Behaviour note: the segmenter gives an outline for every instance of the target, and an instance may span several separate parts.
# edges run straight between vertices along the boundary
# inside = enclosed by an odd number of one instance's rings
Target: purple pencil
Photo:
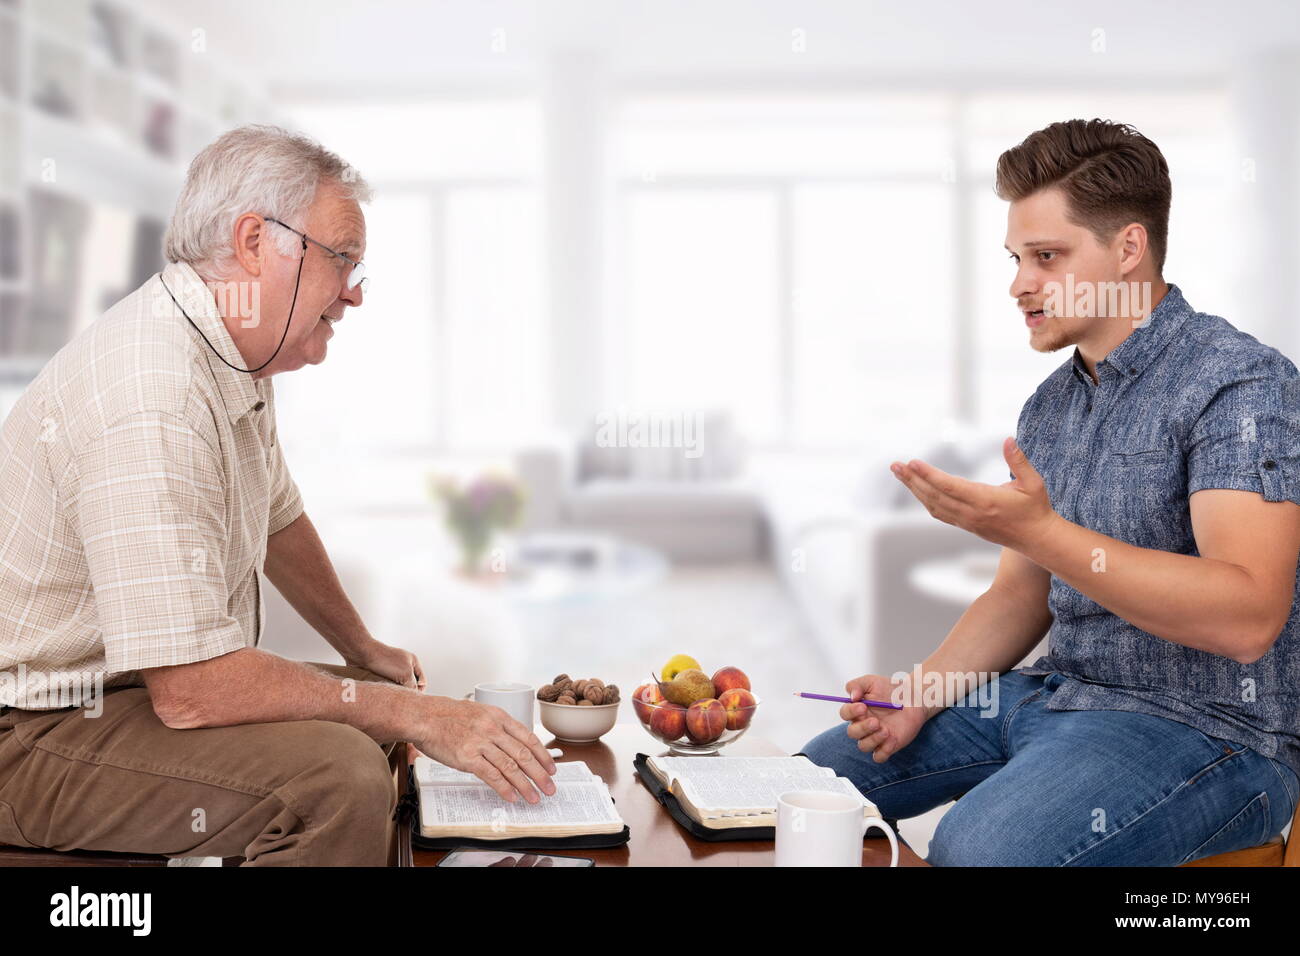
[[[865,699],[854,701],[850,698],[805,692],[796,692],[795,695],[803,698],[846,703],[862,703],[869,706],[882,707],[892,709],[904,709],[901,705],[890,702]]]

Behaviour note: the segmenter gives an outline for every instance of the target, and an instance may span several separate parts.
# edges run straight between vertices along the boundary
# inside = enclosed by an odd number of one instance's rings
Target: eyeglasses
[[[336,251],[314,239],[304,233],[292,228],[282,221],[273,217],[265,216],[266,220],[280,225],[304,239],[318,246],[335,257],[352,266],[346,280],[346,286],[349,290],[359,287],[364,294],[368,288],[368,278],[366,274],[366,268],[363,262],[354,260]]]

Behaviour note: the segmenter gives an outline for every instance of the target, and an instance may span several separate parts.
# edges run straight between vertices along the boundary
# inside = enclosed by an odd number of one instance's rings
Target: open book
[[[559,838],[579,835],[622,832],[625,824],[615,808],[608,787],[583,761],[557,762],[557,772],[552,778],[557,790],[553,795],[542,794],[539,803],[529,804],[521,797],[512,804],[472,774],[453,769],[422,754],[416,757],[415,771],[419,797],[420,833],[427,838],[460,837],[479,839],[512,839],[524,836]]]
[[[848,779],[836,776],[832,769],[816,765],[806,757],[649,756],[645,765],[675,798],[688,816],[707,828],[775,827],[777,800],[780,795],[792,791],[824,791],[849,795],[863,804],[865,816],[878,816],[878,810]]]

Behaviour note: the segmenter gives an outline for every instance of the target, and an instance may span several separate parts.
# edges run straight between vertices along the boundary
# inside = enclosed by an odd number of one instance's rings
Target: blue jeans
[[[937,714],[922,727],[913,741],[880,764],[861,751],[842,723],[814,737],[802,750],[813,762],[851,780],[889,822],[912,817],[961,797],[943,816],[931,842],[927,862],[940,866],[1171,866],[1223,852],[1260,845],[1283,830],[1294,812],[1300,781],[1289,767],[1242,745],[1213,737],[1183,723],[1157,716],[1113,710],[1049,711],[1045,705],[1064,678],[1054,673],[1041,678],[1011,671],[998,678],[996,709],[981,710],[976,693]]]

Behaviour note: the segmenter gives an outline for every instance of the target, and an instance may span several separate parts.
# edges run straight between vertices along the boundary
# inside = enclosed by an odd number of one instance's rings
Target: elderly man
[[[481,778],[508,800],[536,802],[554,791],[555,764],[534,734],[498,708],[422,694],[424,676],[415,655],[372,638],[343,591],[286,467],[275,425],[272,375],[324,361],[335,323],[363,301],[366,185],[352,168],[314,142],[273,127],[246,127],[225,134],[195,157],[164,241],[168,265],[64,347],[41,372],[4,422],[0,450],[0,842],[22,846],[245,858],[246,865],[383,865],[389,858],[396,795],[389,761],[398,740]],[[297,663],[260,650],[262,572],[346,660],[345,668]]]

